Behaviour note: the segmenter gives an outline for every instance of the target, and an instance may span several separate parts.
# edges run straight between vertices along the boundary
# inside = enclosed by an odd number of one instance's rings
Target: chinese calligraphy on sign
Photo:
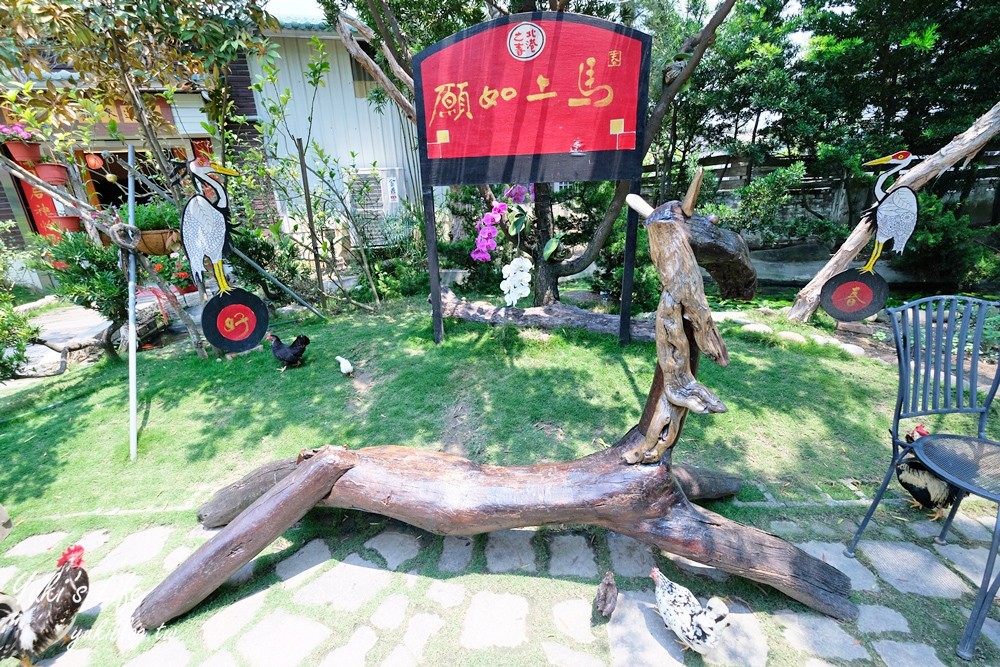
[[[594,180],[608,176],[627,161],[633,170],[640,169],[638,156],[647,98],[649,36],[590,16],[545,12],[505,17],[463,31],[421,52],[414,58],[419,130],[422,160],[430,160],[431,182],[438,182],[436,160],[475,160],[488,157],[552,155],[552,160],[535,161],[536,166],[565,164],[561,180]],[[446,178],[481,184],[485,162],[472,171],[454,161],[446,167],[451,173]],[[509,168],[494,181],[527,180]]]

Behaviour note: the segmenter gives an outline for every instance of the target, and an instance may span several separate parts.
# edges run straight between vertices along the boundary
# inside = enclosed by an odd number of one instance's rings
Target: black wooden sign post
[[[535,12],[504,17],[468,28],[418,53],[414,59],[418,136],[435,342],[444,339],[433,188],[440,185],[618,180],[632,181],[632,190],[638,193],[646,115],[651,37],[639,31],[592,17],[561,12]],[[636,245],[637,215],[629,213],[622,303],[621,340],[629,341],[632,276]]]

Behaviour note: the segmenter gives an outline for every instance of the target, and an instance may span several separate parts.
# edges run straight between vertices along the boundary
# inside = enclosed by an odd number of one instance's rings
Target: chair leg
[[[962,659],[969,660],[973,659],[973,651],[994,598],[1000,588],[1000,576],[992,577],[998,549],[1000,545],[1000,506],[998,506],[998,512],[993,534],[990,552],[987,561],[981,586],[967,625],[956,652]]]
[[[856,546],[860,539],[862,534],[873,515],[885,492],[893,475],[897,461],[894,457],[888,470],[865,516],[859,526],[852,540],[848,546],[844,551],[844,555],[850,558],[854,558]]]
[[[968,494],[964,491],[960,491],[957,495],[952,507],[939,535],[935,539],[935,543],[942,545],[946,544],[946,536],[957,513],[961,503]]]

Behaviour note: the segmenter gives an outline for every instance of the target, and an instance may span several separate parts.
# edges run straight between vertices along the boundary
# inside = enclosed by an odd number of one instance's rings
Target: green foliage
[[[918,194],[919,215],[916,227],[901,256],[893,252],[890,261],[890,266],[906,271],[924,280],[958,286],[968,285],[975,277],[977,269],[986,258],[996,253],[976,240],[998,230],[990,228],[973,229],[968,215],[956,216],[954,208],[935,195],[920,190]]]
[[[384,300],[388,300],[429,293],[430,289],[426,253],[426,246],[422,237],[415,238],[411,235],[407,240],[394,247],[373,252],[371,259],[375,284],[380,296]],[[373,297],[370,287],[364,283],[360,283],[355,289],[356,296],[363,301],[372,301]]]
[[[127,318],[127,278],[120,265],[118,248],[114,246],[106,248],[92,242],[85,232],[74,233],[65,233],[60,241],[44,237],[35,237],[32,242],[46,257],[32,261],[33,268],[51,274],[57,281],[56,294],[78,305],[96,310],[104,317],[116,324],[124,323]],[[66,266],[54,266],[61,263]]]
[[[186,288],[194,285],[189,262],[185,252],[175,252],[168,255],[150,255],[148,259],[154,271],[166,282],[179,288]]]
[[[148,203],[139,204],[135,205],[135,225],[142,231],[169,229],[179,229],[180,220],[177,208],[173,203],[157,199]],[[127,210],[119,212],[126,220]]]
[[[591,280],[592,290],[607,294],[611,302],[620,305],[624,267],[626,226],[624,213],[616,220],[614,228],[608,242],[597,258],[597,268]],[[648,312],[656,309],[662,288],[658,275],[650,257],[648,237],[641,225],[637,239],[636,262],[634,277],[633,300],[633,312]]]
[[[462,285],[456,286],[455,291],[459,293],[471,292],[476,293],[496,293],[502,277],[501,272],[501,261],[479,262],[471,259],[471,253],[475,247],[475,240],[471,238],[452,242],[438,242],[439,257],[442,268],[464,269],[469,272]],[[494,258],[498,254],[493,251]]]
[[[15,305],[14,286],[7,277],[16,260],[28,259],[27,253],[7,248],[0,234],[0,382],[12,377],[14,373],[26,360],[25,351],[28,343],[37,330],[28,323],[28,316],[17,313],[14,309]],[[14,221],[0,221],[0,233],[13,227]]]
[[[310,281],[300,259],[297,245],[286,235],[272,233],[268,230],[243,225],[233,230],[232,239],[234,246],[286,285],[308,300],[317,298],[314,280]],[[272,301],[279,303],[290,303],[292,299],[258,271],[234,253],[228,260],[241,284],[258,287]]]

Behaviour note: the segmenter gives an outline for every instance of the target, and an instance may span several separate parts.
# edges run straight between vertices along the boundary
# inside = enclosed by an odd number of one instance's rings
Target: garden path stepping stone
[[[781,520],[770,521],[770,532],[776,536],[785,537],[801,534],[803,532],[800,526],[793,521]]]
[[[299,603],[318,604],[327,604],[335,609],[343,611],[356,611],[390,583],[391,574],[353,552],[340,563],[294,595],[294,600]]]
[[[166,556],[163,567],[166,572],[173,572],[194,550],[190,547],[186,546],[180,546],[175,549]]]
[[[389,630],[399,628],[405,619],[409,600],[403,594],[394,594],[383,601],[371,617],[371,623],[376,627],[383,630]]]
[[[234,587],[238,587],[247,582],[254,576],[258,560],[254,559],[243,566],[234,573],[227,579],[226,584]]]
[[[439,581],[434,581],[429,588],[427,594],[428,598],[446,608],[450,608],[460,605],[465,598],[466,590],[464,586],[456,584]]]
[[[156,644],[148,651],[128,662],[124,667],[183,667],[189,663],[192,655],[180,639],[172,638]]]
[[[32,556],[46,553],[61,543],[69,535],[66,532],[58,531],[56,532],[28,537],[17,544],[5,553],[5,557]]]
[[[856,559],[849,558],[843,554],[845,546],[841,543],[831,542],[818,542],[812,541],[795,545],[807,553],[837,568],[851,579],[852,590],[878,591],[879,587],[876,578],[869,569]]]
[[[461,572],[467,569],[471,561],[473,553],[473,541],[471,537],[459,536],[446,536],[443,541],[443,551],[440,559],[438,563],[438,569],[445,572]]]
[[[377,633],[371,628],[367,626],[360,626],[345,645],[329,653],[319,667],[365,667],[365,659],[369,651],[374,647],[378,640]]]
[[[581,535],[555,535],[550,544],[551,554],[549,566],[549,573],[553,576],[573,576],[589,578],[596,577],[598,572],[594,554],[585,537]]]
[[[898,632],[909,633],[910,629],[906,618],[897,611],[881,605],[859,605],[859,616],[857,620],[857,625],[860,632],[871,634],[890,632]]]
[[[653,591],[626,591],[618,594],[616,608],[607,625],[610,645],[612,667],[635,667],[639,666],[678,667],[684,664],[683,651],[673,632],[666,628],[656,609]]]
[[[420,542],[416,537],[410,534],[392,530],[387,530],[365,542],[364,546],[378,552],[386,561],[388,568],[394,571],[398,569],[401,564],[417,556],[420,550]]]
[[[36,667],[88,667],[91,663],[91,649],[85,648],[72,648],[64,652],[58,654],[52,658],[35,663]]]
[[[744,331],[763,334],[773,334],[773,329],[765,324],[757,323],[749,323],[741,326],[741,330]]]
[[[304,617],[294,615],[280,610],[270,614],[249,630],[237,641],[236,648],[244,660],[244,664],[262,667],[292,667],[298,664],[331,634],[331,630],[319,623]]]
[[[536,572],[535,555],[532,540],[536,531],[518,529],[498,531],[489,534],[486,549],[487,570],[492,573],[508,572],[513,571]]]
[[[429,639],[443,628],[445,624],[443,619],[436,615],[425,613],[421,613],[416,615],[411,619],[401,644],[397,646],[383,664],[387,667],[416,665],[421,661],[423,652]]]
[[[96,567],[91,570],[91,574],[100,574],[128,568],[147,562],[157,556],[163,549],[169,536],[173,529],[166,526],[156,526],[127,536],[108,554],[101,561]]]
[[[553,642],[543,642],[542,647],[547,659],[548,663],[557,667],[604,667],[605,663],[601,660],[591,655],[574,650],[560,644]]]
[[[2,505],[0,505],[0,544],[4,541],[13,529],[13,524],[8,513]]]
[[[255,618],[262,607],[267,596],[267,588],[247,597],[230,604],[224,607],[205,622],[201,629],[204,642],[212,650],[218,649],[231,637],[235,635]]]
[[[114,619],[115,643],[117,647],[122,654],[126,654],[132,651],[142,643],[144,636],[133,629],[131,625],[131,615],[134,610],[133,605],[122,604],[115,609]]]
[[[933,522],[922,520],[915,520],[909,524],[909,528],[919,537],[924,538],[933,538],[940,534],[941,530],[941,526]]]
[[[240,667],[235,657],[230,653],[226,651],[222,651],[212,656],[203,663],[202,663],[201,667]]]
[[[983,547],[977,547],[969,549],[956,545],[935,545],[935,549],[945,558],[964,576],[973,584],[977,591],[982,582],[990,549]],[[999,591],[996,597],[1000,597]]]
[[[482,591],[473,596],[464,621],[460,641],[461,646],[471,649],[481,649],[493,647],[516,647],[526,641],[527,619],[529,604],[525,598],[517,595]]]
[[[275,573],[282,581],[281,587],[289,590],[297,587],[314,575],[331,559],[331,553],[326,543],[321,539],[313,539],[293,554],[276,565]]]
[[[901,592],[918,594],[930,597],[958,598],[970,590],[960,577],[945,566],[929,551],[915,545],[903,542],[862,541],[858,546],[870,560],[878,572],[879,576]]]
[[[199,540],[206,540],[218,534],[222,529],[222,527],[209,529],[201,525],[199,525],[188,532],[188,537]]]
[[[556,628],[564,635],[582,644],[588,644],[596,640],[591,630],[592,603],[578,599],[561,601],[554,605],[552,610]]]
[[[132,599],[132,594],[140,582],[140,577],[132,573],[120,573],[104,579],[92,581],[80,613],[96,615],[104,609],[116,607]]]
[[[814,658],[811,658],[804,663],[804,667],[837,667],[826,661]]]
[[[617,575],[627,577],[634,577],[639,576],[648,577],[654,564],[654,560],[649,546],[635,539],[610,531],[607,534],[612,564],[612,568]]]
[[[839,347],[852,356],[861,357],[865,356],[865,350],[860,346],[853,344],[845,343],[841,343]]]
[[[783,634],[786,640],[796,649],[830,659],[853,660],[870,659],[870,653],[851,636],[843,630],[835,620],[810,614],[798,614],[786,609],[775,612],[772,616],[785,627]]]
[[[95,551],[104,546],[110,540],[110,533],[106,530],[95,530],[84,534],[76,543],[84,548],[86,553]]]
[[[985,637],[994,644],[1000,648],[1000,623],[988,617],[987,617],[984,622],[981,633],[981,636]],[[968,619],[971,613],[971,609],[963,609],[962,612],[966,619]]]
[[[17,572],[17,568],[13,566],[9,566],[7,567],[0,567],[0,590],[3,590],[8,581],[12,580]]]
[[[779,331],[776,335],[779,339],[799,344],[804,344],[808,341],[804,336],[796,332],[788,331]]]
[[[983,524],[960,511],[954,519],[951,528],[957,531],[970,540],[977,541],[990,541],[992,538],[992,532],[986,528]],[[995,521],[995,517],[991,517],[991,525]]]
[[[767,640],[760,623],[748,607],[737,602],[727,600],[727,605],[730,611],[729,617],[731,625],[723,630],[718,641],[703,657],[705,664],[710,665],[714,664],[741,667],[766,667],[768,656]]]
[[[945,667],[938,657],[934,649],[930,646],[923,644],[883,640],[873,642],[874,649],[882,659],[887,667],[912,667],[917,664],[923,667]]]

